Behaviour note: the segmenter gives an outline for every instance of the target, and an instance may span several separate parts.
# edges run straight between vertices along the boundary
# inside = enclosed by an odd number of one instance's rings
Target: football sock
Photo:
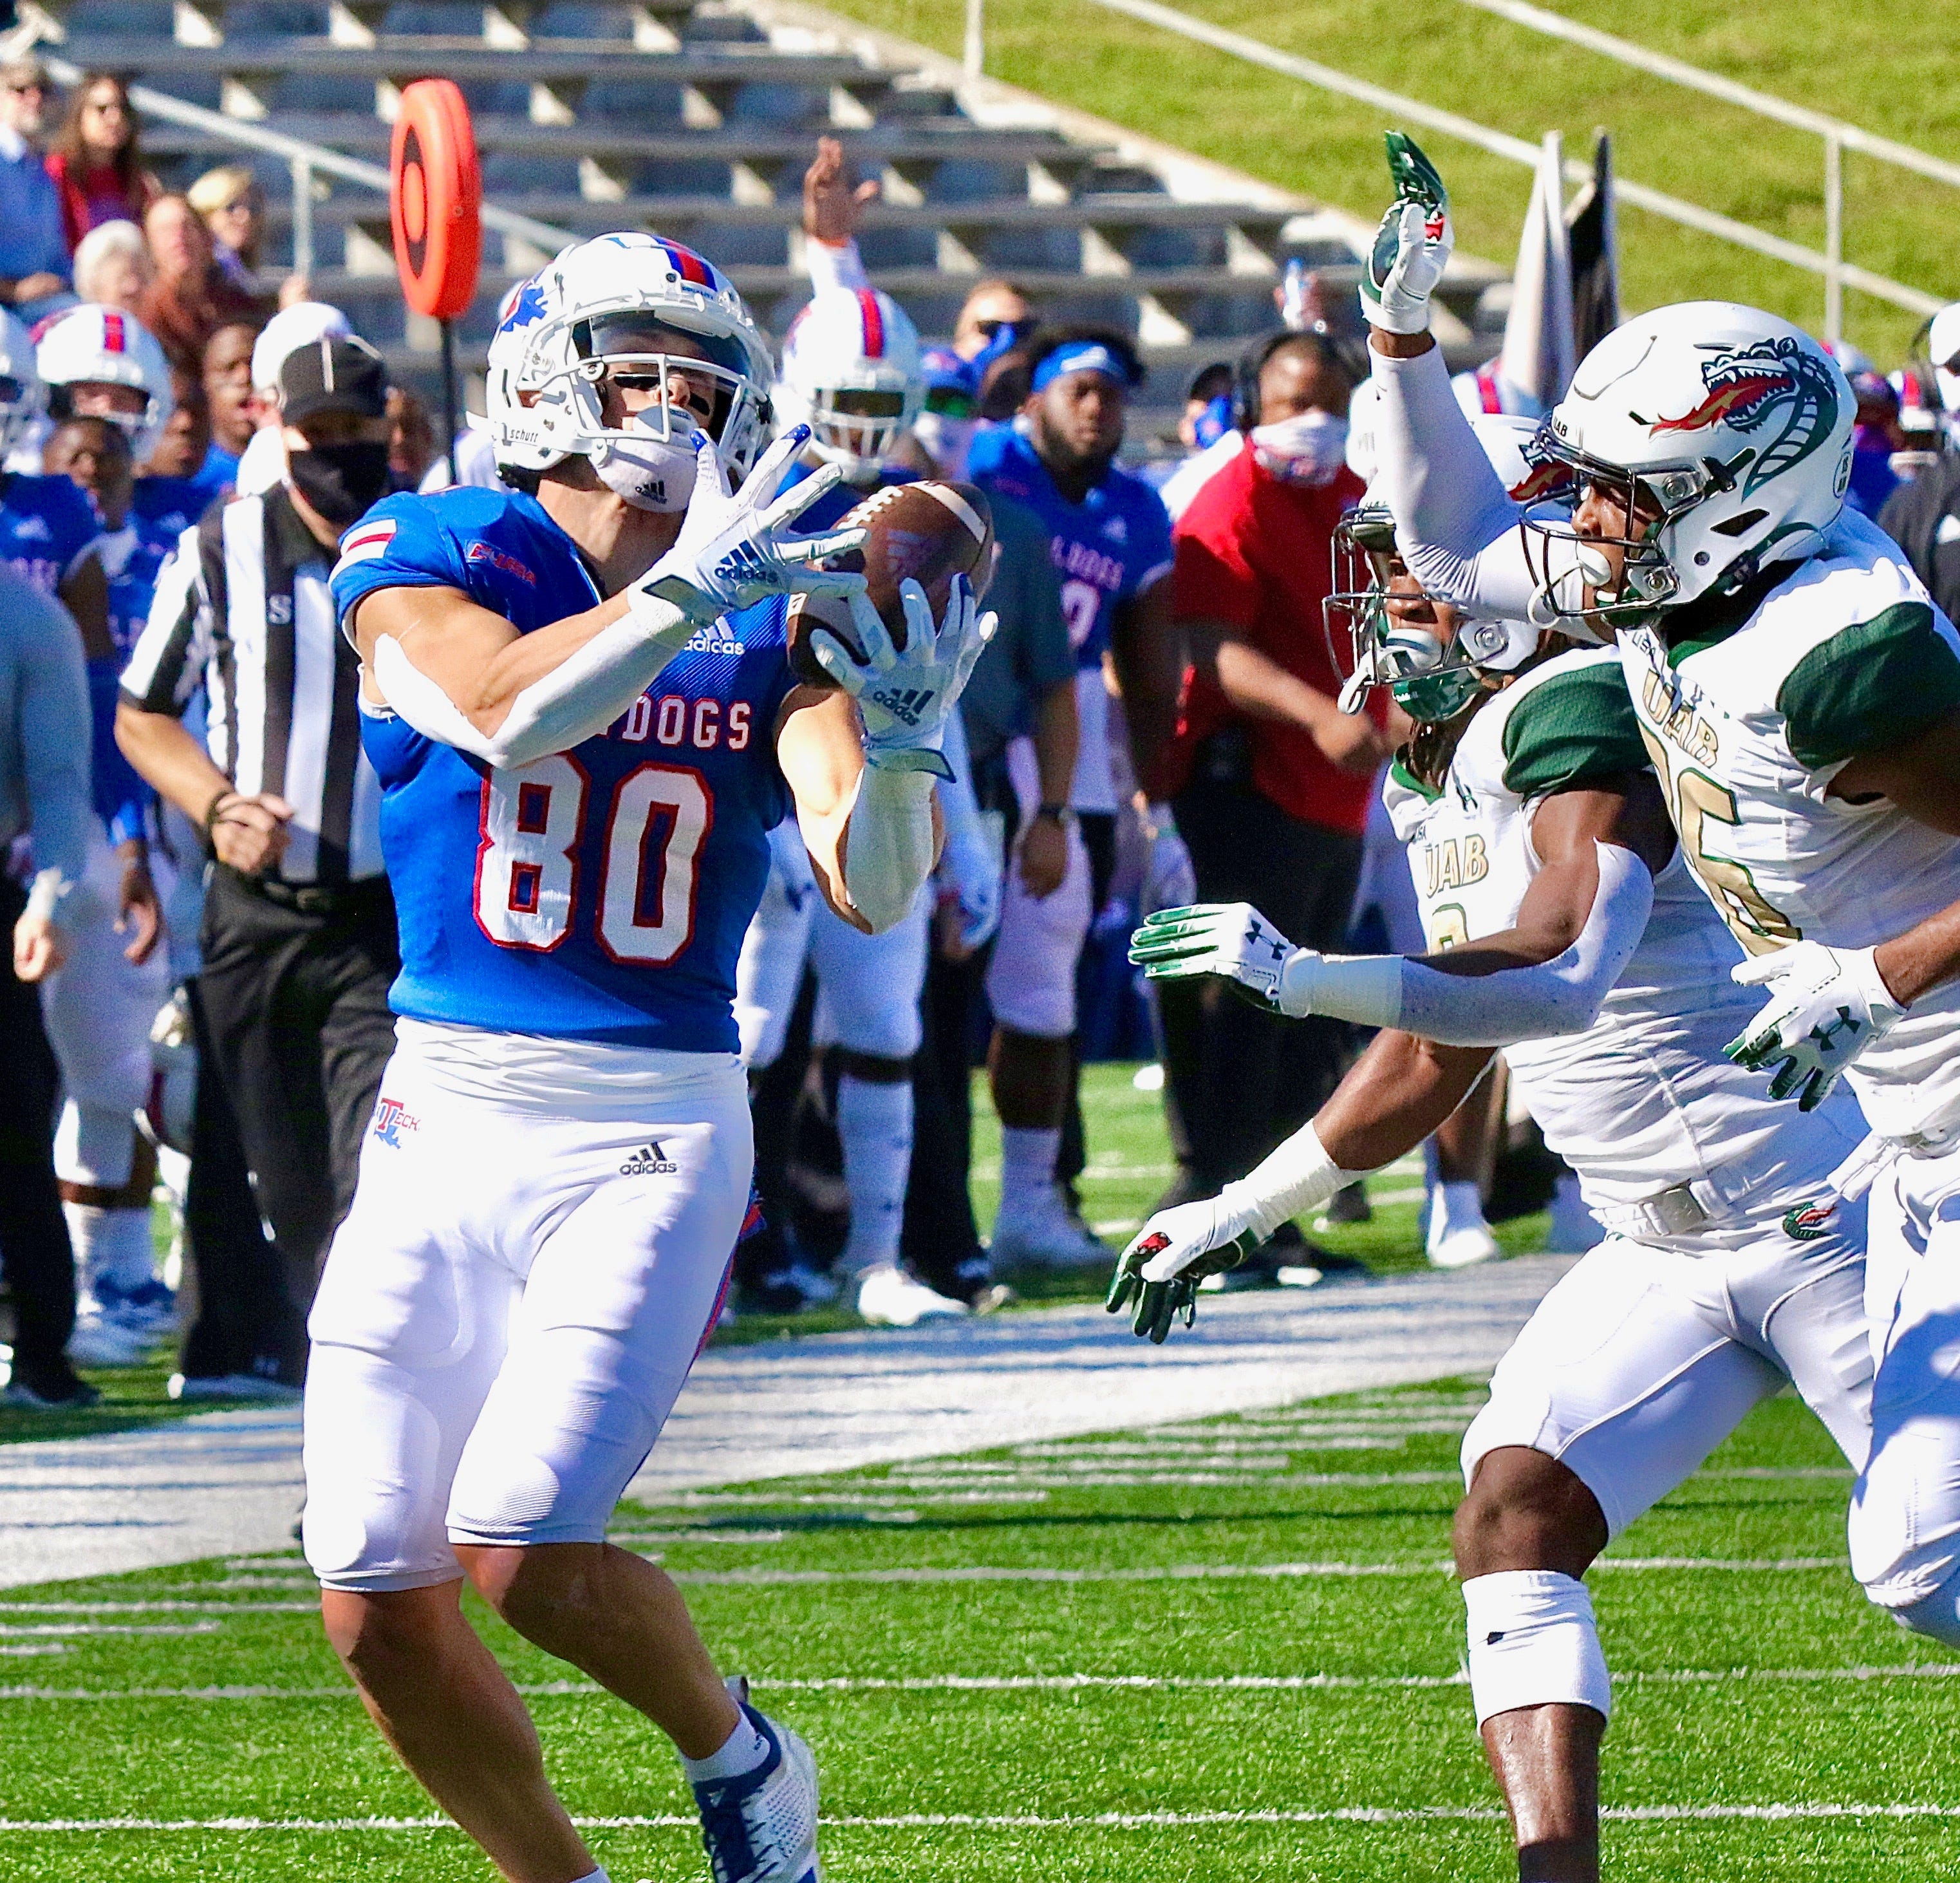
[[[1427,1244],[1433,1251],[1446,1236],[1462,1229],[1481,1226],[1484,1222],[1480,1188],[1475,1181],[1441,1181],[1430,1189]]]
[[[606,1872],[602,1868],[595,1870],[583,1878],[574,1880],[574,1883],[609,1883],[609,1878]]]
[[[851,1225],[842,1266],[850,1273],[895,1262],[899,1251],[914,1135],[914,1091],[909,1079],[883,1084],[845,1074],[839,1080],[835,1114],[851,1206]]]
[[[1061,1139],[1061,1128],[1002,1127],[1002,1183],[1001,1205],[1002,1214],[1031,1213],[1048,1206],[1053,1196],[1055,1174]]]
[[[1497,1572],[1468,1579],[1461,1585],[1466,1609],[1470,1681],[1478,1723],[1506,1712],[1556,1703],[1581,1705],[1611,1717],[1611,1682],[1598,1636],[1589,1593],[1581,1582],[1558,1572],[1534,1570]]]
[[[132,1290],[153,1278],[154,1258],[149,1212],[141,1209],[113,1209],[65,1202],[62,1207],[83,1287],[91,1289],[98,1279],[106,1279],[123,1291]]]
[[[729,1738],[718,1751],[705,1759],[695,1760],[681,1755],[686,1777],[691,1784],[699,1784],[741,1776],[761,1767],[769,1756],[769,1741],[754,1724],[747,1712],[743,1711]]]

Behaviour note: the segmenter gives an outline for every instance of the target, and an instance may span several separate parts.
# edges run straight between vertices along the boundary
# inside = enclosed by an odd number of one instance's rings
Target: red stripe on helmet
[[[683,280],[692,285],[714,288],[717,285],[713,269],[704,259],[683,245],[662,240],[661,247]]]
[[[884,322],[876,292],[865,288],[856,291],[862,315],[865,357],[877,359],[883,358],[886,343]]]
[[[125,319],[120,312],[110,310],[103,313],[103,338],[106,351],[119,354],[126,351]]]

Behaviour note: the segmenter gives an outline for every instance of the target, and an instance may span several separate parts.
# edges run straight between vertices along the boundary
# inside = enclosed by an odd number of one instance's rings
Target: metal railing
[[[1614,186],[1619,199],[1659,216],[1822,277],[1825,285],[1825,338],[1834,343],[1842,337],[1844,289],[1853,288],[1924,317],[1947,304],[1945,299],[1844,260],[1842,152],[1855,149],[1943,182],[1960,185],[1960,166],[1793,104],[1516,0],[1465,0],[1469,4],[1773,118],[1825,138],[1825,247],[1821,251],[1616,175]],[[1538,145],[1150,0],[1090,0],[1091,3],[1300,81],[1375,107],[1398,120],[1461,140],[1506,160],[1535,168],[1541,156]],[[965,68],[969,77],[979,77],[984,65],[984,0],[967,0]],[[1569,158],[1564,168],[1570,182],[1589,181],[1590,167]]]
[[[142,113],[205,133],[243,149],[259,151],[285,160],[292,178],[292,228],[294,272],[304,276],[313,272],[314,256],[313,216],[316,178],[323,174],[387,195],[391,185],[387,167],[361,161],[330,148],[267,129],[255,123],[199,107],[143,84],[129,87],[130,104]],[[552,253],[579,239],[575,234],[485,202],[479,212],[483,227]],[[60,84],[72,91],[85,76],[80,69],[60,57],[43,57],[48,72]]]

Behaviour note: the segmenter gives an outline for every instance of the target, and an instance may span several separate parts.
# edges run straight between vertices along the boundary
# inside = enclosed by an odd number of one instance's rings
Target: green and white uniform
[[[1677,855],[1657,876],[1645,935],[1588,1030],[1506,1047],[1511,1072],[1548,1143],[1569,1161],[1608,1235],[1547,1297],[1494,1377],[1491,1400],[1465,1439],[1465,1474],[1492,1448],[1522,1444],[1562,1459],[1593,1491],[1615,1534],[1692,1471],[1757,1400],[1792,1379],[1856,1465],[1866,1455],[1871,1363],[1862,1311],[1863,1216],[1856,1202],[1827,1209],[1826,1178],[1864,1135],[1855,1104],[1840,1096],[1810,1114],[1767,1098],[1764,1079],[1729,1063],[1721,1051],[1761,1002],[1729,977],[1742,953]],[[1548,796],[1644,769],[1647,756],[1612,649],[1571,653],[1534,668],[1484,703],[1465,728],[1438,790],[1427,789],[1398,763],[1383,789],[1387,808],[1405,845],[1429,942],[1441,949],[1510,929],[1541,864],[1531,836],[1532,820]]]

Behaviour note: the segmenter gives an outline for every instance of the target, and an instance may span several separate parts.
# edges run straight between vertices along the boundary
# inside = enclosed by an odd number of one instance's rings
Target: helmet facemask
[[[873,470],[889,455],[909,418],[907,394],[902,390],[857,388],[818,388],[812,399],[808,422],[812,427],[811,448],[826,461],[842,464],[848,474]]]

